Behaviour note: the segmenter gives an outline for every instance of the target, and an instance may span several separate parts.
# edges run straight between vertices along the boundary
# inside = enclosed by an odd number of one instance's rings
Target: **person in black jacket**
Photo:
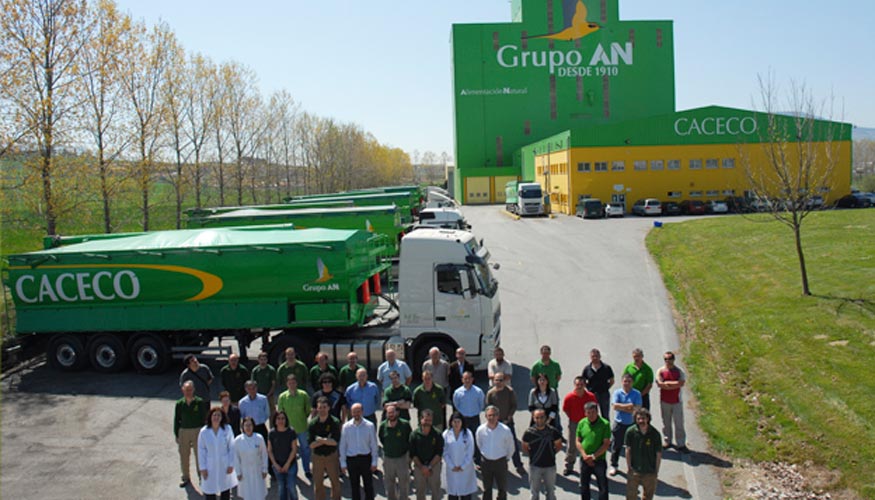
[[[453,394],[455,390],[463,385],[462,380],[462,374],[465,372],[474,372],[474,366],[466,360],[466,351],[461,347],[456,350],[456,361],[450,364],[449,371],[449,379],[450,389],[447,394]]]

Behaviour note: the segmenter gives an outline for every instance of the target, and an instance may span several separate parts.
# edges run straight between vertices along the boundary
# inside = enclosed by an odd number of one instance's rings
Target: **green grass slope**
[[[790,229],[767,218],[723,217],[666,225],[648,235],[647,246],[658,262],[681,319],[691,383],[700,403],[700,422],[718,451],[755,460],[784,460],[801,464],[809,462],[841,472],[836,488],[849,488],[865,498],[875,498],[875,446],[875,377],[872,372],[875,362],[875,210],[813,212],[803,226],[803,241],[812,293],[812,297],[802,297],[798,262]]]

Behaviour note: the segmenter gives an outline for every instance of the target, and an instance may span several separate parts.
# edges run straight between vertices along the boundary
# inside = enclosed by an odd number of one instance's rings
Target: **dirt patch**
[[[780,462],[755,463],[747,460],[735,460],[731,469],[724,470],[724,498],[740,500],[853,500],[859,497],[852,492],[847,490],[836,490],[841,473],[808,463],[802,466]]]

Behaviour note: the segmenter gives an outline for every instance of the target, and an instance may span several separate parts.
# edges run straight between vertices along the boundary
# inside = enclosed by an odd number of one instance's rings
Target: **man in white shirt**
[[[492,492],[494,482],[498,489],[497,500],[507,500],[507,480],[508,460],[513,454],[515,449],[513,436],[509,428],[499,421],[500,413],[496,406],[488,406],[485,411],[487,422],[477,428],[475,439],[481,454],[481,469],[483,484],[483,500],[492,500]]]
[[[378,447],[374,424],[363,418],[363,412],[361,403],[355,403],[351,409],[352,419],[346,422],[342,428],[339,448],[340,462],[342,473],[349,474],[353,500],[361,500],[361,487],[363,482],[365,493],[365,500],[374,500],[373,473],[377,471]]]
[[[505,385],[510,388],[512,388],[512,375],[513,371],[512,364],[504,358],[504,350],[500,347],[496,347],[494,350],[494,358],[489,361],[487,368],[488,377],[490,382],[490,386],[494,386],[494,376],[498,373],[503,373],[505,376]]]

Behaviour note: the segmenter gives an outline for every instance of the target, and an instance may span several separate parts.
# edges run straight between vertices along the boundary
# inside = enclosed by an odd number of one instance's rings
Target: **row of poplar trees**
[[[88,207],[101,214],[103,231],[110,232],[120,227],[122,193],[135,208],[143,230],[150,230],[150,208],[155,208],[157,182],[170,186],[167,204],[175,203],[176,227],[180,227],[182,207],[276,202],[295,193],[329,192],[412,180],[410,157],[402,150],[383,145],[358,125],[320,117],[302,110],[290,93],[282,89],[266,97],[259,91],[257,74],[239,61],[217,63],[201,54],[186,52],[166,23],[149,26],[120,11],[112,0],[0,0],[0,157],[4,170],[4,194],[39,214],[48,234],[57,234],[59,221]]]

